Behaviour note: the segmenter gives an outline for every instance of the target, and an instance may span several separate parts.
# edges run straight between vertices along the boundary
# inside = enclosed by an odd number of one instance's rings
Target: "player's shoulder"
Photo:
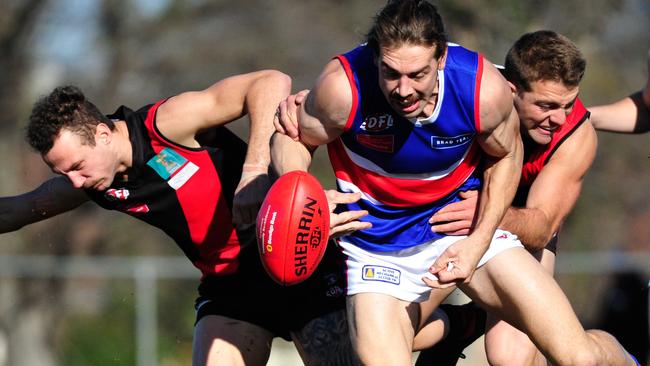
[[[326,117],[321,122],[332,121],[341,122],[344,124],[352,108],[353,100],[352,82],[349,78],[344,68],[338,60],[332,59],[325,67],[318,79],[314,88],[311,90],[306,107],[310,110],[310,114],[322,117]]]
[[[512,90],[509,84],[492,62],[482,57],[483,67],[480,84],[479,103],[481,123],[481,130],[486,131],[494,129],[501,123],[507,120],[513,109],[513,97]]]
[[[560,141],[558,141],[554,152],[549,161],[548,167],[553,166],[552,162],[558,162],[565,168],[569,168],[575,172],[586,171],[593,161],[595,157],[597,148],[597,134],[593,126],[587,118],[581,123],[577,125],[568,133],[562,136]]]

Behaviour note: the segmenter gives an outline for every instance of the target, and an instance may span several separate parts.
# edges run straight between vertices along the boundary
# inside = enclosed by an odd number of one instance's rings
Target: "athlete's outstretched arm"
[[[480,96],[480,122],[481,130],[478,137],[478,141],[485,154],[488,163],[484,173],[484,180],[476,225],[472,233],[466,238],[452,245],[433,263],[430,272],[438,277],[440,281],[433,281],[427,278],[422,279],[431,287],[448,287],[460,282],[469,282],[478,262],[489,246],[493,236],[506,211],[510,206],[518,185],[523,157],[523,148],[519,132],[519,119],[515,110],[511,91],[506,81],[491,63],[484,59],[484,71],[481,83]]]
[[[62,177],[56,177],[46,181],[33,191],[19,195],[10,197],[0,197],[0,233],[4,233],[17,230],[26,225],[46,219],[67,211],[74,209],[89,199],[83,190],[74,188],[66,178]]]
[[[273,121],[278,103],[288,96],[291,88],[291,81],[290,77],[278,71],[266,70],[233,76],[222,80],[202,91],[188,92],[172,97],[159,108],[156,123],[161,133],[173,141],[182,145],[198,147],[196,134],[207,129],[225,124],[248,114],[250,125],[248,147],[241,179],[235,193],[233,205],[233,220],[237,223],[253,223],[258,209],[270,185],[268,174],[270,159],[270,138],[274,130]]]
[[[588,108],[591,112],[591,121],[595,129],[613,132],[626,133],[644,133],[650,131],[650,51],[649,49],[647,62],[648,66],[648,75],[644,89],[611,104],[596,106]]]
[[[650,131],[650,90],[648,94],[647,102],[644,102],[643,93],[639,91],[625,98],[610,104],[597,106],[588,108],[591,112],[591,119],[595,128],[599,130],[612,132],[636,134],[643,133]]]

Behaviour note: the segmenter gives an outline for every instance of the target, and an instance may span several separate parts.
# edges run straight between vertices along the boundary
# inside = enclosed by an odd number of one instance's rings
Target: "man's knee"
[[[534,365],[535,361],[538,356],[538,350],[530,341],[524,342],[513,340],[504,340],[500,342],[490,342],[486,347],[486,354],[489,364],[493,366],[507,366],[516,365],[521,366]]]
[[[242,321],[215,315],[208,315],[199,320],[194,330],[193,349],[193,366],[208,366],[225,364],[234,365],[264,365],[269,357],[273,335],[267,330],[259,326]]]

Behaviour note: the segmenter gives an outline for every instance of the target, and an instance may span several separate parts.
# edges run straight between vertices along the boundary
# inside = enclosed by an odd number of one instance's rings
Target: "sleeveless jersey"
[[[343,134],[328,145],[329,156],[336,176],[339,190],[345,192],[362,192],[362,198],[359,202],[345,206],[345,210],[368,210],[370,214],[361,220],[372,222],[374,227],[348,235],[345,240],[368,250],[381,251],[399,250],[439,238],[445,234],[432,233],[428,220],[437,210],[456,200],[459,190],[478,189],[481,183],[476,170],[481,158],[480,149],[474,138],[480,129],[479,96],[483,59],[481,55],[454,44],[449,44],[446,67],[438,72],[439,88],[438,100],[433,114],[427,119],[408,120],[395,112],[385,98],[378,85],[378,72],[372,50],[364,44],[338,58],[348,77],[353,97],[353,105]]]
[[[538,144],[529,139],[524,139],[524,160],[521,177],[517,193],[513,202],[513,206],[520,207],[524,207],[531,186],[538,175],[543,168],[563,142],[567,140],[589,117],[589,113],[578,97],[575,102],[572,111],[566,118],[566,122],[554,131],[550,143],[543,145]]]
[[[238,255],[242,249],[238,235],[232,223],[231,209],[234,192],[240,176],[246,150],[246,144],[225,128],[218,128],[211,147],[191,148],[179,145],[165,138],[158,130],[155,124],[156,111],[163,101],[147,106],[135,112],[122,105],[110,118],[126,121],[133,152],[133,162],[126,181],[117,178],[106,191],[85,190],[90,198],[104,208],[123,212],[161,229],[173,239],[203,276],[235,274],[239,266]],[[245,243],[254,243],[254,233],[241,233]]]

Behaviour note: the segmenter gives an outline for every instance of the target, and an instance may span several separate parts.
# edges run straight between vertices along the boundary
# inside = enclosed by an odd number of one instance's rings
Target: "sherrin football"
[[[259,211],[256,222],[256,234],[262,263],[271,278],[280,284],[285,286],[297,284],[307,279],[315,270],[324,255],[329,235],[329,214],[327,198],[321,185],[316,178],[304,171],[292,171],[281,176],[271,187]]]

